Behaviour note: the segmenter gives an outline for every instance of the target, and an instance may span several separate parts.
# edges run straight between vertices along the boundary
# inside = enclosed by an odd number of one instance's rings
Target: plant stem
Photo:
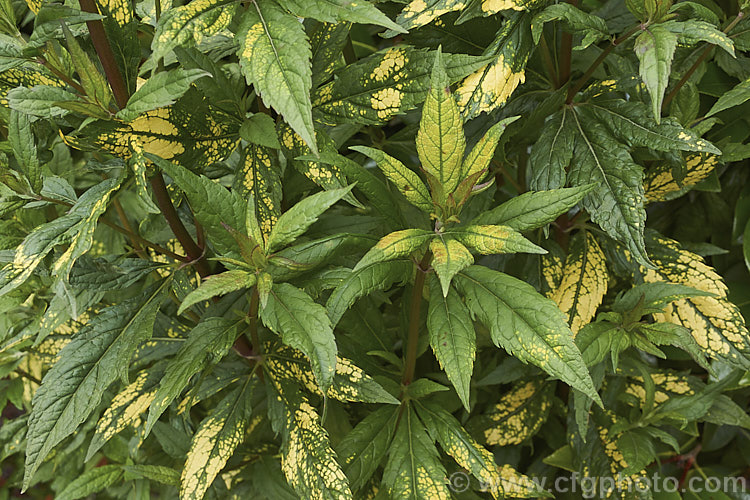
[[[130,223],[124,210],[118,199],[114,199],[112,203],[124,228],[131,233],[136,234],[135,230]],[[147,258],[142,247],[137,239],[129,237],[130,241],[136,253],[143,259]]]
[[[428,250],[421,261],[418,265],[410,304],[409,327],[407,345],[405,366],[402,381],[402,385],[407,386],[413,381],[416,366],[417,352],[420,328],[421,324],[421,307],[423,290],[426,276],[429,271],[429,266],[432,259],[432,253]]]
[[[633,27],[624,34],[616,39],[607,47],[603,51],[591,65],[584,74],[568,92],[567,103],[570,104],[575,96],[583,87],[588,81],[598,67],[614,49],[628,39],[634,34],[639,31],[645,29],[646,26],[640,24]]]
[[[87,94],[84,88],[59,70],[56,67],[49,63],[47,59],[43,57],[38,58],[38,62],[67,84],[74,88],[77,92],[83,96],[86,96]]]
[[[558,88],[566,84],[570,78],[572,57],[572,34],[565,32],[561,35],[559,77],[558,82]],[[578,0],[567,0],[568,3],[575,7],[578,5]]]
[[[249,317],[249,326],[253,350],[256,355],[259,355],[261,351],[261,346],[258,334],[258,325],[259,293],[256,285],[252,291],[248,315]]]
[[[559,88],[559,84],[558,77],[554,62],[552,58],[548,43],[547,42],[546,37],[543,33],[540,40],[540,48],[542,53],[542,57],[551,80],[554,88]]]
[[[662,105],[662,109],[666,108],[667,106],[676,95],[684,84],[687,82],[697,69],[705,60],[708,57],[715,46],[714,44],[709,44],[703,51],[693,65],[688,70],[674,87],[667,95],[664,99]],[[732,30],[740,21],[744,16],[744,12],[740,11],[735,18],[723,31],[725,34]]]

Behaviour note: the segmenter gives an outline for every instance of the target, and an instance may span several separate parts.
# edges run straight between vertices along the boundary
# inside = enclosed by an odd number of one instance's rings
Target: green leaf
[[[660,24],[665,28],[678,35],[680,44],[694,45],[701,41],[707,42],[723,49],[733,57],[735,57],[734,43],[731,38],[711,24],[707,22],[695,19],[688,19],[684,21],[677,21],[673,20]]]
[[[125,481],[129,480],[133,478],[139,478],[146,479],[157,482],[161,484],[179,486],[180,473],[174,469],[163,466],[138,464],[136,465],[127,465],[123,466],[125,473]]]
[[[261,95],[265,105],[273,108],[279,112],[293,129],[297,132],[316,155],[318,151],[312,119],[312,107],[310,99],[311,75],[310,59],[311,55],[310,47],[302,25],[294,15],[287,12],[274,0],[267,0],[262,2],[253,2],[245,13],[238,32],[239,44],[238,55],[242,70],[249,84],[254,85],[257,93]]]
[[[441,52],[438,48],[432,72],[430,89],[424,104],[420,125],[416,139],[416,146],[422,168],[439,181],[445,193],[452,193],[461,181],[461,170],[465,147],[465,139],[463,131],[461,116],[451,91],[449,81],[442,64]]]
[[[403,411],[396,433],[388,452],[388,460],[383,472],[383,484],[387,487],[390,498],[422,500],[446,499],[452,497],[446,483],[446,472],[441,462],[433,440],[416,414],[410,403]]]
[[[560,112],[556,113],[547,121],[542,130],[540,138],[536,141],[532,147],[529,159],[532,171],[532,177],[530,181],[530,187],[534,190],[550,190],[564,187],[566,183],[566,171],[573,157],[575,145],[575,123],[572,111],[565,106]]]
[[[344,0],[281,0],[282,5],[298,17],[311,18],[328,23],[335,23],[347,21],[352,23],[373,24],[379,25],[401,33],[407,32],[380,11],[367,0],[352,2]]]
[[[454,237],[462,243],[472,248],[481,254],[486,255],[505,253],[516,253],[520,252],[533,253],[546,253],[547,251],[530,242],[518,232],[508,226],[486,225],[470,225],[468,226],[447,230],[444,234]]]
[[[246,377],[216,405],[202,421],[193,437],[181,477],[180,496],[182,500],[203,498],[210,485],[233,454],[235,450],[243,441],[252,413],[251,398],[254,386],[252,382],[254,379],[251,375]]]
[[[129,361],[137,346],[151,336],[156,315],[160,305],[166,296],[167,285],[171,280],[167,279],[133,298],[103,309],[64,347],[60,354],[60,359],[45,376],[33,399],[33,406],[28,428],[24,480],[24,489],[28,487],[36,471],[53,448],[77,429],[98,406],[105,390],[118,375],[126,381]]]
[[[553,222],[560,215],[566,212],[578,203],[593,189],[594,184],[577,187],[548,190],[550,191],[528,192],[515,197],[491,210],[483,212],[471,222],[475,225],[503,225],[520,232],[531,230]]]
[[[163,58],[177,47],[192,41],[198,45],[205,37],[209,37],[228,27],[233,17],[235,6],[234,0],[198,0],[185,5],[166,9],[160,19],[151,44],[152,52],[151,59],[157,61]]]
[[[264,324],[275,333],[280,336],[285,344],[303,352],[311,362],[318,384],[324,392],[330,387],[335,373],[337,348],[330,320],[327,315],[324,307],[316,303],[303,291],[287,283],[281,283],[274,286],[269,295],[267,304],[261,311],[261,318]]]
[[[464,79],[456,91],[459,108],[465,120],[473,118],[484,112],[489,112],[503,105],[519,84],[525,82],[525,68],[534,46],[530,29],[531,16],[526,13],[516,13],[507,20],[495,39],[485,50],[483,55],[493,57],[492,61]]]
[[[88,470],[66,485],[66,487],[55,497],[64,500],[75,500],[88,497],[101,491],[117,483],[123,478],[124,472],[122,466],[118,465],[105,465]]]
[[[452,287],[441,294],[436,278],[432,278],[430,285],[430,296],[427,325],[431,345],[437,359],[454,387],[466,410],[470,411],[469,399],[471,379],[476,348],[476,337],[470,312],[456,291]]]
[[[194,214],[206,232],[208,239],[216,248],[220,254],[227,254],[236,249],[237,245],[229,231],[224,228],[223,223],[240,232],[245,232],[244,216],[246,204],[236,192],[231,191],[202,175],[197,175],[182,167],[153,155],[146,155],[169,175],[187,196]]]
[[[612,237],[622,242],[641,264],[651,266],[645,251],[643,235],[646,216],[644,208],[643,172],[642,167],[634,163],[627,149],[598,124],[591,121],[585,113],[574,110],[572,114],[577,132],[574,158],[569,175],[570,184],[574,186],[587,186],[594,181],[596,187],[582,201],[582,205],[591,215],[593,221]]]
[[[125,108],[119,111],[116,116],[120,119],[127,122],[148,111],[173,104],[186,93],[195,80],[211,75],[207,72],[199,69],[187,69],[177,68],[169,71],[157,73],[148,79],[129,99]]]
[[[178,310],[178,315],[183,313],[187,309],[195,304],[223,294],[252,287],[256,281],[256,275],[240,270],[233,270],[211,276],[201,283],[198,288],[189,293],[183,300]]]
[[[608,273],[605,256],[592,234],[588,232],[580,232],[573,237],[570,243],[568,254],[563,270],[562,279],[556,290],[550,296],[567,316],[567,320],[574,335],[594,318],[597,309],[601,303],[607,290],[608,282]]]
[[[313,223],[317,221],[319,216],[334,204],[346,196],[351,190],[353,186],[342,188],[334,189],[317,193],[306,198],[296,204],[278,218],[268,237],[267,253],[272,252],[289,244],[306,231]]]
[[[112,98],[112,94],[108,83],[105,77],[101,74],[85,52],[81,47],[64,22],[61,24],[68,48],[69,54],[79,76],[81,84],[86,93],[87,98],[92,104],[96,104],[105,109],[107,109]]]
[[[374,125],[384,124],[394,117],[405,113],[424,101],[429,90],[431,71],[434,65],[435,52],[408,46],[399,46],[377,52],[337,71],[333,81],[318,88],[313,97],[314,112],[317,118],[327,124],[356,123]],[[442,58],[449,82],[454,83],[487,63],[488,58],[459,54],[444,54]]]
[[[8,105],[11,109],[32,116],[41,118],[50,119],[65,115],[69,111],[56,105],[59,103],[67,101],[76,101],[79,97],[63,88],[47,85],[36,85],[30,88],[22,87],[15,87],[7,93]]]
[[[417,250],[430,240],[436,234],[430,231],[419,229],[407,229],[390,233],[379,240],[377,244],[368,251],[357,264],[354,269],[355,272],[376,263],[392,260],[406,256]]]
[[[39,159],[34,135],[32,130],[30,117],[18,111],[11,110],[8,125],[8,141],[21,170],[25,174],[28,179],[32,189],[37,193],[42,187],[42,178],[41,167]]]
[[[209,366],[215,365],[227,354],[238,334],[238,328],[241,322],[226,319],[218,317],[210,317],[201,320],[190,332],[188,338],[166,368],[165,374],[160,383],[149,409],[149,413],[144,432],[144,436],[148,434],[161,415],[189,383],[192,376]]]
[[[417,173],[409,169],[398,160],[379,150],[363,146],[352,146],[350,149],[357,151],[374,160],[387,179],[391,181],[405,197],[409,202],[426,213],[430,213],[433,207],[429,192],[426,186]]]
[[[396,19],[396,23],[400,26],[398,30],[386,32],[385,36],[394,36],[399,32],[403,32],[424,26],[430,23],[435,19],[447,13],[463,9],[466,5],[465,0],[412,0],[399,14]]]
[[[281,213],[281,202],[282,194],[280,174],[281,170],[274,152],[263,146],[249,145],[243,152],[242,158],[239,168],[239,172],[235,175],[234,188],[243,198],[247,198],[249,203],[253,204],[254,217],[257,222],[258,228],[263,237],[262,246],[267,246],[268,238]]]
[[[649,27],[636,38],[634,50],[640,62],[639,73],[651,96],[652,109],[655,120],[659,124],[661,117],[661,109],[665,90],[668,84],[672,61],[677,44],[677,36],[662,25],[657,24]]]
[[[731,108],[741,105],[750,99],[750,77],[722,95],[705,116],[709,117]]]
[[[311,26],[315,30],[307,29],[310,39],[312,54],[312,88],[317,88],[330,79],[336,69],[344,65],[342,61],[342,51],[347,41],[351,26],[350,23],[318,23]]]
[[[519,118],[518,116],[503,119],[493,125],[483,136],[466,156],[462,166],[462,170],[459,179],[463,180],[488,168],[493,157],[500,138],[508,126]]]
[[[406,281],[412,272],[413,265],[411,261],[405,260],[392,261],[376,263],[362,268],[351,273],[331,294],[326,304],[327,313],[333,325],[337,324],[345,312],[360,298],[374,291],[387,289],[395,283]]]
[[[287,480],[301,498],[337,499],[342,498],[352,498],[347,479],[332,450],[326,430],[320,424],[320,417],[303,393],[291,388],[286,388],[282,383],[279,387],[284,406],[284,413],[286,428],[285,437],[282,449],[282,469]]]
[[[349,479],[352,491],[356,491],[362,488],[372,476],[387,453],[396,430],[399,410],[386,407],[382,407],[375,410],[359,422],[341,441],[336,447],[337,454],[341,457],[344,472]]]
[[[457,241],[451,238],[445,238],[441,235],[440,237],[432,239],[430,243],[430,249],[433,255],[432,267],[434,268],[438,277],[444,296],[448,294],[450,283],[453,277],[457,272],[474,263],[473,257],[467,248]]]
[[[609,30],[605,21],[600,17],[587,13],[568,3],[562,3],[549,6],[533,18],[531,28],[535,44],[538,44],[543,31],[544,24],[551,21],[562,20],[567,32],[584,37],[575,50],[581,50],[600,40],[608,38],[609,34]]]
[[[479,321],[487,326],[494,342],[522,361],[535,364],[550,374],[582,392],[599,404],[601,402],[578,349],[573,341],[573,335],[566,323],[566,318],[554,302],[540,295],[528,284],[513,277],[479,266],[472,266],[457,274],[455,281],[469,308]]]
[[[276,130],[276,124],[273,118],[269,115],[265,113],[255,113],[243,121],[240,131],[240,136],[245,140],[254,144],[268,148],[277,149],[281,149]]]

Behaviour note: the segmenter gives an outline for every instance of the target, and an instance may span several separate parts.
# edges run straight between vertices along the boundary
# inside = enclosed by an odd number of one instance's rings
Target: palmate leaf
[[[465,139],[460,114],[450,88],[449,82],[442,64],[441,52],[438,48],[432,72],[430,88],[423,107],[419,130],[416,139],[416,147],[423,169],[437,179],[445,193],[452,193],[461,181],[461,169],[465,146]]]
[[[383,484],[387,487],[388,493],[392,499],[436,500],[449,499],[451,495],[446,483],[446,471],[442,464],[433,440],[418,417],[412,405],[408,403],[402,413],[395,436],[388,451],[388,460],[383,472]]]
[[[161,415],[189,383],[192,376],[209,366],[217,364],[228,352],[237,337],[240,322],[217,317],[210,317],[203,320],[191,330],[189,336],[175,356],[166,367],[165,374],[160,383],[149,409],[149,413],[144,432],[144,436],[148,434]]]
[[[331,447],[326,430],[320,424],[320,417],[305,395],[296,386],[277,380],[272,380],[282,399],[285,424],[285,430],[282,451],[282,469],[287,480],[301,498],[307,498],[319,500],[327,499],[352,498],[347,479]]]
[[[573,342],[573,335],[566,323],[566,318],[554,302],[538,294],[531,285],[505,274],[479,266],[471,266],[458,274],[454,279],[469,308],[478,320],[488,327],[493,341],[523,362],[535,364],[550,374],[584,393],[600,405],[601,402],[578,349]]]
[[[328,23],[336,23],[346,21],[354,23],[371,24],[382,26],[401,33],[407,32],[391,20],[367,0],[352,2],[345,0],[280,0],[281,5],[299,17],[316,19]]]
[[[245,13],[239,31],[239,42],[238,55],[243,72],[249,84],[253,84],[266,105],[278,111],[295,132],[299,134],[315,155],[318,153],[312,119],[312,107],[310,99],[311,78],[310,47],[302,25],[294,15],[286,11],[274,0],[253,2]]]
[[[535,190],[548,190],[561,188],[566,185],[566,171],[573,157],[575,146],[575,132],[573,111],[564,106],[561,111],[553,115],[544,126],[540,137],[532,147],[529,159],[532,170],[532,177],[530,181],[530,187]]]
[[[404,282],[412,275],[413,263],[408,260],[392,260],[387,262],[381,262],[370,265],[353,272],[332,292],[326,304],[327,313],[333,325],[337,324],[345,312],[360,298],[374,291],[387,289],[395,283]]]
[[[489,112],[503,105],[519,84],[525,82],[525,66],[534,47],[530,30],[531,16],[526,13],[517,13],[510,17],[498,34],[492,44],[485,49],[484,55],[493,57],[492,61],[464,79],[456,91],[459,107],[465,120],[473,118],[484,112]]]
[[[324,392],[331,386],[335,374],[337,349],[330,320],[324,307],[316,303],[303,291],[287,283],[275,284],[270,292],[266,306],[261,311],[261,318],[264,324],[275,333],[280,336],[285,344],[301,351],[310,361],[318,384]]]
[[[501,397],[498,403],[491,406],[488,412],[482,415],[472,422],[471,427],[477,434],[481,434],[489,446],[509,446],[523,443],[538,432],[548,417],[553,401],[554,385],[541,380],[531,380],[516,382],[510,390]]]
[[[553,222],[560,215],[570,209],[582,200],[594,187],[593,185],[534,192],[527,192],[515,197],[491,210],[483,212],[472,221],[472,225],[500,225],[509,227],[519,232],[531,230]]]
[[[676,178],[672,166],[667,162],[658,165],[648,170],[644,182],[645,198],[650,202],[667,201],[678,197],[684,194],[701,181],[705,179],[714,171],[719,161],[719,156],[712,154],[691,154],[686,156],[686,170],[684,178],[680,179]]]
[[[242,270],[231,270],[215,275],[211,276],[200,284],[199,287],[189,293],[183,300],[178,310],[178,314],[182,314],[185,310],[195,304],[212,298],[216,296],[252,287],[256,281],[256,275]]]
[[[251,199],[254,205],[254,212],[257,223],[264,240],[264,245],[268,243],[268,236],[281,213],[281,200],[282,196],[280,175],[281,171],[275,152],[266,147],[252,144],[244,149],[238,172],[235,177],[233,188],[244,198]]]
[[[167,9],[161,17],[152,41],[152,59],[157,61],[165,56],[177,46],[193,41],[197,44],[205,37],[211,36],[228,27],[233,15],[237,3],[233,0],[195,0],[186,5]]]
[[[459,242],[451,238],[446,238],[441,235],[431,240],[430,245],[430,250],[433,255],[432,267],[435,269],[444,296],[447,296],[450,283],[453,277],[456,273],[474,263],[473,255],[466,247]]]
[[[237,448],[242,442],[252,414],[251,398],[256,379],[251,374],[239,382],[209,413],[201,423],[193,437],[181,477],[180,498],[183,500],[203,498],[208,488]]]
[[[436,52],[407,46],[400,46],[377,52],[337,71],[333,81],[318,88],[313,98],[314,111],[316,118],[327,124],[355,123],[375,125],[384,124],[392,118],[413,109],[426,98],[430,85],[430,78]],[[457,54],[443,54],[442,58],[449,82],[454,83],[487,63],[488,58]]]
[[[585,325],[592,320],[607,290],[608,278],[608,273],[606,265],[606,257],[591,233],[585,232],[576,234],[570,242],[568,255],[563,270],[562,279],[556,290],[552,293],[551,297],[568,317],[568,322],[574,335]]]
[[[436,357],[455,389],[465,408],[470,411],[469,397],[470,387],[476,348],[476,337],[470,311],[453,288],[449,288],[442,293],[434,276],[430,283],[430,297],[427,324],[431,346]]]
[[[98,405],[105,390],[119,376],[126,380],[129,361],[137,346],[151,336],[156,315],[160,305],[166,296],[167,286],[171,280],[167,279],[155,285],[136,297],[104,309],[84,327],[60,353],[60,359],[46,375],[34,396],[31,416],[28,429],[24,481],[24,489],[28,487],[36,471],[52,449],[64,439],[73,433]]]
[[[164,372],[159,368],[141,370],[131,384],[127,386],[116,395],[97,423],[95,433],[90,443],[86,456],[86,462],[90,459],[114,436],[129,426],[134,424],[149,407],[156,393],[158,384]]]
[[[654,314],[656,320],[682,325],[691,330],[693,337],[709,358],[721,360],[741,369],[750,368],[750,337],[743,318],[738,308],[726,298],[727,288],[722,279],[714,269],[704,264],[701,257],[680,247],[679,242],[654,234],[650,234],[648,244],[649,253],[657,267],[646,271],[643,276],[645,282],[669,282],[681,284],[714,294],[715,296],[697,296],[670,303],[663,314]]]
[[[355,492],[363,487],[372,476],[387,453],[396,430],[399,412],[398,408],[381,407],[368,415],[355,426],[336,447],[337,454],[341,457],[343,469],[350,481],[350,487]]]
[[[376,263],[392,260],[409,255],[417,250],[429,241],[436,233],[421,229],[406,229],[393,232],[380,239],[377,244],[368,251],[357,264],[354,269],[355,272]]]
[[[571,126],[575,127],[576,140],[573,161],[569,175],[569,183],[574,186],[583,186],[595,182],[595,188],[582,201],[582,205],[591,215],[593,221],[612,237],[624,243],[641,265],[651,266],[645,251],[643,236],[646,215],[644,209],[643,168],[634,163],[627,149],[610,135],[601,125],[590,119],[590,115],[584,111],[573,110]]]
[[[662,104],[665,90],[668,84],[672,61],[677,44],[677,36],[662,25],[657,24],[646,29],[636,38],[634,49],[640,63],[639,73],[651,96],[652,110],[656,123],[660,122]]]

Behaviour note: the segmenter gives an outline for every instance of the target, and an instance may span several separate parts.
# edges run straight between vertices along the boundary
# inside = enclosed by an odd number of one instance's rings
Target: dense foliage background
[[[0,498],[404,498],[748,498],[743,481],[750,473],[750,376],[750,338],[743,317],[750,312],[750,146],[750,22],[737,1],[549,0],[189,0],[84,0],[69,2],[0,0]]]

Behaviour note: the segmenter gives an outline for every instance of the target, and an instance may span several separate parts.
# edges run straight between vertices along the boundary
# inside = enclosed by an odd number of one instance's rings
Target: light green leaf
[[[438,48],[432,72],[430,89],[424,104],[420,125],[416,139],[416,147],[421,163],[422,168],[437,179],[446,194],[452,193],[461,181],[461,169],[465,146],[465,140],[461,117],[450,87],[447,75],[443,66],[440,49]]]
[[[488,225],[471,225],[449,230],[443,233],[457,239],[462,243],[472,248],[483,255],[524,252],[529,253],[546,253],[546,250],[532,243],[515,230],[508,226]]]
[[[701,41],[707,42],[723,49],[733,57],[735,57],[734,43],[731,38],[711,24],[707,22],[695,19],[688,19],[684,21],[680,21],[670,20],[660,25],[679,36],[679,42],[689,45],[694,45]]]
[[[215,406],[203,420],[194,435],[181,476],[180,500],[202,499],[210,485],[242,442],[252,414],[251,399],[255,379],[251,376],[247,376]]]
[[[252,203],[255,222],[262,237],[262,247],[267,246],[268,238],[281,213],[281,202],[282,194],[280,174],[281,176],[281,168],[278,164],[276,153],[263,146],[250,144],[243,152],[239,170],[235,176],[233,188],[244,198],[248,199],[248,203]]]
[[[336,325],[347,310],[360,298],[374,291],[387,289],[395,283],[406,281],[412,273],[413,263],[407,260],[398,260],[394,261],[381,262],[370,265],[353,272],[334,290],[327,301],[326,308],[332,323]]]
[[[211,75],[207,72],[199,69],[187,69],[177,68],[169,71],[157,73],[149,78],[129,99],[125,108],[119,111],[116,116],[120,119],[127,122],[132,120],[141,114],[162,107],[172,105],[185,94],[195,80]]]
[[[228,27],[233,17],[235,6],[235,0],[196,0],[184,5],[166,9],[160,19],[151,44],[152,52],[151,60],[157,61],[167,55],[175,48],[191,41],[198,45],[206,37],[212,36]]]
[[[189,383],[192,376],[209,366],[215,365],[227,354],[238,334],[238,328],[242,321],[233,321],[218,317],[210,317],[203,320],[191,330],[188,338],[174,357],[170,361],[149,409],[149,413],[144,432],[144,436],[148,434],[161,415],[171,403]]]
[[[455,274],[469,265],[473,264],[474,260],[472,255],[467,248],[457,241],[451,238],[446,238],[442,236],[432,239],[430,243],[430,249],[433,255],[432,267],[434,268],[439,279],[444,296],[448,295],[448,290],[452,279]]]
[[[68,50],[72,61],[80,78],[81,85],[86,92],[87,99],[93,104],[98,104],[102,109],[107,109],[112,98],[112,94],[108,82],[81,47],[64,22],[61,25],[66,41]]]
[[[515,197],[491,210],[482,213],[471,222],[476,225],[500,225],[507,226],[519,232],[535,229],[556,220],[558,216],[572,208],[579,202],[593,189],[594,185],[585,185],[580,187],[557,189],[535,192],[528,192]]]
[[[555,303],[537,293],[532,286],[511,276],[479,266],[471,266],[458,274],[454,280],[475,317],[488,327],[493,341],[523,362],[535,364],[551,375],[579,390],[601,405],[601,401],[578,349],[573,340],[573,336],[564,316]]]
[[[491,127],[467,155],[463,162],[460,180],[463,180],[483,170],[488,169],[490,163],[493,157],[500,138],[507,127],[509,125],[517,120],[519,116],[502,119]]]
[[[98,406],[105,390],[119,375],[126,380],[130,358],[140,343],[150,338],[158,309],[165,296],[166,286],[171,280],[167,279],[133,298],[102,310],[62,349],[59,360],[45,376],[33,399],[33,406],[28,428],[24,480],[24,488],[28,487],[36,471],[53,448],[77,429]]]
[[[280,216],[272,229],[268,238],[267,253],[270,253],[289,244],[306,231],[313,223],[317,221],[319,216],[334,204],[346,196],[351,190],[353,186],[342,188],[334,189],[317,193],[306,198],[296,204]]]
[[[135,465],[127,465],[123,466],[126,481],[134,478],[145,479],[157,482],[161,484],[179,486],[180,473],[174,469],[165,466],[137,464]]]
[[[36,85],[30,88],[20,86],[12,89],[7,93],[8,106],[12,109],[28,115],[41,118],[50,119],[65,115],[69,111],[55,105],[58,103],[68,101],[76,101],[79,97],[63,88],[47,85]]]
[[[124,474],[122,466],[118,465],[104,465],[86,471],[68,484],[55,498],[63,500],[76,500],[96,494],[120,481]]]
[[[707,118],[723,111],[740,105],[750,99],[750,77],[722,95],[706,115]]]
[[[240,136],[245,140],[251,143],[268,148],[277,149],[281,149],[276,130],[276,124],[273,118],[269,115],[265,113],[255,113],[244,120],[240,129]]]
[[[407,199],[411,203],[426,213],[430,213],[433,207],[429,192],[426,186],[417,173],[409,169],[398,160],[379,150],[363,146],[352,146],[351,149],[359,152],[374,160],[387,179],[391,181]]]
[[[42,187],[43,183],[42,179],[41,166],[38,156],[34,133],[32,132],[31,120],[27,115],[19,111],[11,110],[10,112],[8,126],[8,141],[15,157],[21,170],[27,177],[32,189],[37,193]]]
[[[532,147],[529,159],[532,171],[532,177],[530,181],[531,190],[548,190],[562,188],[566,183],[566,172],[573,156],[575,144],[575,124],[572,112],[566,106],[561,111],[555,114],[547,121],[542,130],[540,138],[536,141]]]
[[[385,36],[395,36],[399,31],[410,30],[429,24],[435,19],[447,13],[463,9],[466,5],[466,0],[412,0],[397,16],[396,21],[400,26],[399,30],[395,30],[386,32]]]
[[[322,22],[335,23],[347,21],[352,23],[371,24],[382,26],[401,33],[407,32],[397,24],[392,21],[367,0],[358,0],[354,2],[343,0],[281,0],[281,4],[287,9],[299,17],[316,19]]]
[[[377,244],[368,251],[357,264],[354,269],[355,272],[375,263],[391,260],[406,256],[417,250],[431,239],[436,234],[427,230],[417,229],[407,229],[390,233],[379,240]]]
[[[335,373],[337,348],[330,320],[324,307],[316,303],[303,291],[287,283],[279,283],[271,289],[266,306],[261,311],[261,318],[264,324],[275,333],[280,336],[285,344],[303,352],[311,362],[318,384],[324,392],[330,387]]]
[[[189,293],[183,300],[178,310],[178,314],[182,314],[185,310],[195,304],[223,294],[252,287],[256,281],[256,275],[240,270],[232,270],[211,276],[201,283],[198,288]]]
[[[238,33],[239,45],[238,54],[241,68],[249,84],[253,85],[262,98],[265,105],[273,108],[279,112],[293,129],[298,133],[316,156],[318,152],[312,118],[312,107],[310,99],[311,78],[310,47],[302,25],[294,15],[286,11],[274,0],[267,0],[260,2],[253,2],[245,13]]]
[[[566,28],[567,32],[584,37],[575,49],[581,50],[600,40],[608,38],[609,31],[605,21],[601,17],[587,13],[568,3],[560,3],[551,5],[535,16],[532,21],[531,28],[535,44],[539,43],[545,22],[561,20]]]
[[[344,472],[349,479],[351,488],[355,492],[363,487],[372,476],[387,453],[396,430],[396,426],[400,410],[386,407],[381,407],[372,412],[359,422],[344,438],[336,447],[337,454],[341,457]]]
[[[449,499],[451,495],[446,482],[447,474],[442,464],[433,440],[416,414],[410,403],[404,409],[394,438],[388,452],[388,460],[383,472],[383,484],[387,487],[390,498],[399,499],[426,500]]]
[[[432,278],[430,285],[430,296],[427,325],[431,345],[437,359],[454,387],[466,410],[470,411],[469,397],[471,380],[476,348],[476,337],[470,312],[456,291],[452,288],[448,289],[446,293],[441,293],[436,279]]]
[[[640,62],[639,73],[651,96],[653,116],[658,124],[661,118],[661,109],[665,90],[668,84],[672,61],[677,44],[677,35],[670,31],[662,25],[657,24],[649,27],[636,38],[634,50]]]

